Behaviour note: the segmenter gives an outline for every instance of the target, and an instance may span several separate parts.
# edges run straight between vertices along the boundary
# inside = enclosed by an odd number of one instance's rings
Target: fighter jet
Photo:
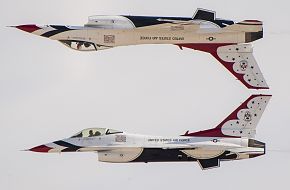
[[[220,161],[228,161],[245,159],[257,157],[265,154],[265,143],[259,141],[254,139],[256,131],[256,127],[271,97],[270,95],[252,95],[216,127],[211,129],[195,132],[187,132],[179,136],[171,137],[154,136],[134,134],[127,133],[117,130],[102,128],[92,128],[86,129],[66,139],[55,141],[51,143],[45,144],[29,149],[31,151],[45,153],[78,152],[98,152],[98,161],[105,162],[117,163],[140,162],[178,162],[197,161],[202,169],[208,169],[220,166]]]
[[[214,11],[201,9],[197,9],[192,18],[188,17],[139,16],[92,16],[88,18],[88,23],[83,26],[71,26],[49,25],[43,26],[33,25],[20,25],[15,27],[24,31],[58,41],[70,48],[80,51],[93,51],[102,50],[119,46],[137,45],[144,44],[173,44],[179,46],[181,50],[183,47],[210,53],[214,57],[239,80],[248,88],[253,89],[268,89],[268,86],[253,56],[252,44],[248,44],[263,37],[263,31],[262,22],[257,20],[247,20],[236,23],[230,20],[218,19]]]

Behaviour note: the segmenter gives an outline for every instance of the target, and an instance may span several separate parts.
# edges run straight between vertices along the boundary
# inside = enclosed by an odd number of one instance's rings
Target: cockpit
[[[61,43],[70,48],[75,50],[82,51],[94,51],[107,49],[112,47],[109,46],[99,45],[91,42],[75,40],[59,40]]]
[[[87,128],[89,129],[85,129],[78,133],[72,136],[71,138],[77,138],[92,137],[108,135],[112,134],[123,133],[122,131],[114,130],[115,129],[99,128]]]
[[[97,49],[96,45],[94,43],[82,41],[74,40],[60,40],[61,44],[62,43],[66,46],[75,50],[84,51],[96,51]]]

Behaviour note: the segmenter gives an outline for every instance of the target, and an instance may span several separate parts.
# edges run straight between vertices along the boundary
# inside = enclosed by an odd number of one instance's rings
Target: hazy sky
[[[1,134],[0,179],[1,189],[9,190],[20,189],[123,189],[179,189],[183,188],[222,189],[234,188],[239,189],[280,189],[289,186],[290,154],[271,150],[290,150],[290,110],[290,65],[289,60],[290,26],[288,22],[290,17],[289,1],[283,0],[269,1],[252,0],[234,1],[219,0],[183,1],[129,0],[123,1],[101,0],[78,1],[64,0],[60,1],[54,0],[47,1],[31,0],[22,1],[10,0],[0,0],[0,28],[1,48],[0,77],[0,124]],[[254,55],[271,89],[263,91],[248,90],[212,57],[207,54],[187,49],[182,50],[172,45],[151,45],[120,47],[109,50],[88,53],[73,51],[57,42],[5,27],[9,25],[30,24],[51,24],[84,25],[89,15],[106,14],[155,15],[166,16],[192,16],[198,7],[216,10],[217,17],[233,19],[237,21],[248,19],[256,19],[264,21],[264,39],[254,42]],[[158,135],[179,135],[188,130],[193,131],[215,127],[222,120],[252,93],[272,94],[273,96],[258,126],[257,139],[267,143],[267,154],[255,159],[221,163],[221,167],[214,170],[202,171],[196,163],[160,163],[112,164],[98,162],[96,153],[39,154],[19,151],[38,145],[67,137],[85,128],[94,127],[108,127],[134,133]]]

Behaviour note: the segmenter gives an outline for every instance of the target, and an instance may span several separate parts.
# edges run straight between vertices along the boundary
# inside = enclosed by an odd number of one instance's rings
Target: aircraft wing
[[[253,49],[251,44],[194,44],[177,44],[180,48],[184,47],[193,49],[210,53],[229,71],[249,89],[267,89],[269,88],[265,80],[255,59],[253,55]]]

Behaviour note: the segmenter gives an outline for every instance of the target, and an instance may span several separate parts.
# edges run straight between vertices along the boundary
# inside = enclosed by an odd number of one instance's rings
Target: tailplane
[[[210,137],[244,137],[253,138],[256,133],[256,128],[259,121],[272,95],[252,95],[225,119],[215,128],[207,130],[196,132],[191,133],[187,132],[181,136],[189,136]]]

